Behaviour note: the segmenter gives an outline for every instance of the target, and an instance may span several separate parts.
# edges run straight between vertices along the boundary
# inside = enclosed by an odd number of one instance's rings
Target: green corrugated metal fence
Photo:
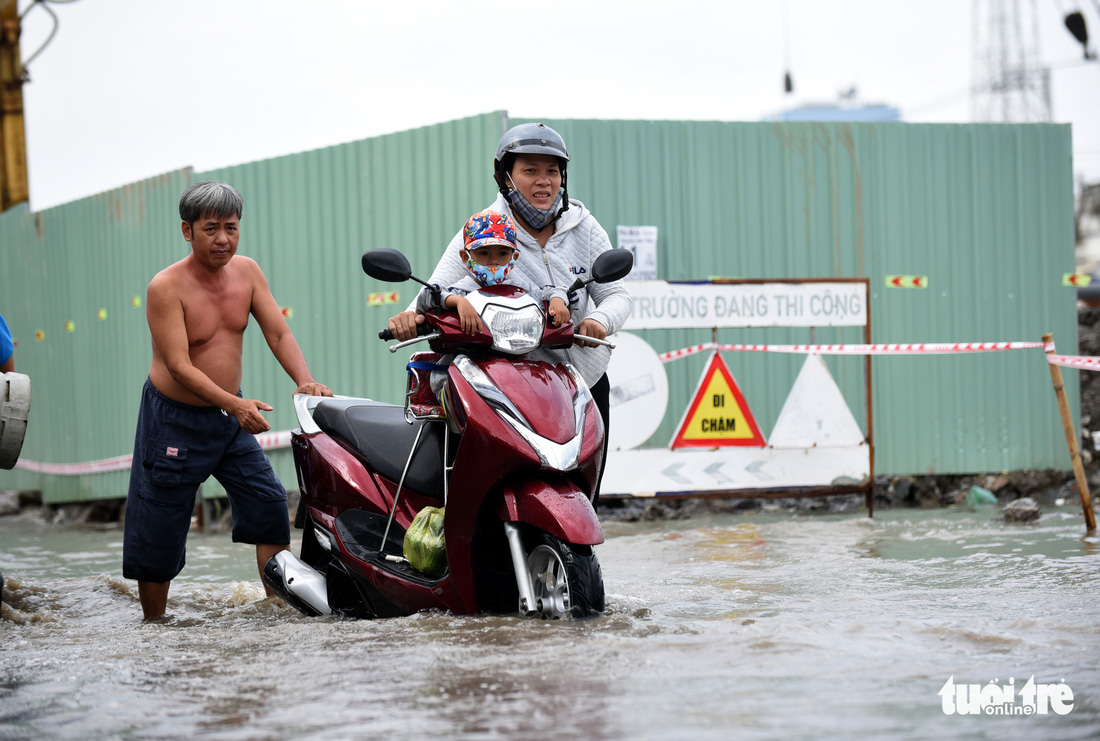
[[[1076,352],[1075,295],[1060,280],[1074,265],[1069,126],[658,122],[549,120],[570,147],[569,193],[589,206],[615,242],[617,225],[657,225],[660,277],[667,279],[869,277],[873,342],[1034,341],[1050,330],[1063,354]],[[259,261],[317,378],[338,392],[397,402],[403,389],[404,357],[387,352],[375,332],[413,297],[414,284],[394,286],[367,279],[358,268],[363,250],[383,246],[405,250],[418,276],[427,277],[445,244],[471,213],[489,204],[495,195],[490,166],[497,139],[510,121],[502,112],[205,173],[179,171],[35,214],[18,207],[0,216],[0,308],[17,338],[16,365],[32,377],[34,395],[23,459],[55,463],[97,460],[130,452],[139,391],[151,358],[144,308],[130,305],[158,270],[187,255],[175,207],[186,184],[213,176],[237,185],[245,199],[240,252]],[[880,473],[952,473],[1068,466],[1068,456],[1041,352],[1017,351],[977,356],[873,358],[876,471]],[[726,358],[766,436],[804,359],[799,356],[727,354]],[[245,393],[277,406],[268,418],[275,430],[293,427],[289,382],[255,329],[245,335]],[[42,489],[50,502],[123,496],[126,472],[75,477],[44,476],[18,470],[0,473],[0,488]],[[667,364],[670,386],[669,412],[649,445],[666,445],[703,369],[703,355]],[[721,330],[720,343],[863,342],[859,330]],[[830,357],[828,363],[859,421],[865,420],[862,359]],[[712,339],[709,330],[643,331],[659,353]],[[930,289],[886,289],[886,274],[928,274]],[[287,487],[296,486],[288,450],[271,455]],[[368,293],[399,290],[398,305],[366,306]],[[1076,400],[1076,374],[1068,372],[1070,398]]]
[[[756,279],[869,277],[873,342],[1039,341],[1043,332],[1052,331],[1060,352],[1073,354],[1077,346],[1074,289],[1062,287],[1062,274],[1075,269],[1070,127],[1066,125],[995,125],[637,122],[547,120],[570,145],[570,193],[587,204],[615,240],[615,225],[657,225],[661,279],[695,280],[715,275]],[[959,473],[1070,466],[1043,354],[1037,350],[977,355],[873,358],[876,473]],[[741,353],[726,358],[766,436],[777,416],[804,358]],[[704,368],[705,355],[669,363],[669,411],[650,445],[667,444]],[[858,330],[751,330],[720,331],[720,343],[862,343]],[[866,419],[861,359],[826,358],[858,421]],[[659,353],[712,339],[709,330],[641,332]],[[928,290],[885,288],[885,277],[892,274],[929,275]],[[1067,386],[1077,415],[1077,374],[1068,373]]]

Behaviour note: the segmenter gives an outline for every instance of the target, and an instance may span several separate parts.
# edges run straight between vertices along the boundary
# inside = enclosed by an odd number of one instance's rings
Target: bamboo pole
[[[1088,532],[1092,535],[1096,530],[1096,523],[1086,477],[1081,459],[1077,436],[1070,411],[1060,367],[1053,363],[1048,362],[1062,420],[1064,431],[1069,449],[1073,470],[1079,490],[1085,520]],[[1047,355],[1055,353],[1051,333],[1043,334],[1043,341]]]
[[[21,28],[16,0],[0,0],[0,212],[29,199],[23,102],[24,71],[21,62],[19,40]]]

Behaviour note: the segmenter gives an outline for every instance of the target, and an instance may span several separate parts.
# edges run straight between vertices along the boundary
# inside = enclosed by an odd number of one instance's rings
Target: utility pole
[[[1003,122],[1050,122],[1051,117],[1050,68],[1041,66],[1039,44],[1038,17],[1035,0],[973,0],[973,22],[972,117],[974,121]]]
[[[22,87],[24,82],[19,42],[21,31],[17,0],[0,0],[0,213],[15,205],[29,200]]]

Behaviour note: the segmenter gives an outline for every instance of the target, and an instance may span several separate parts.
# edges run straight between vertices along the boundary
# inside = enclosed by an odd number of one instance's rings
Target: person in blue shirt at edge
[[[10,331],[2,315],[0,315],[0,373],[9,373],[15,371],[14,358],[14,345]],[[2,601],[2,588],[5,580],[0,572],[0,601]]]
[[[15,371],[14,358],[14,343],[9,329],[2,315],[0,315],[0,373],[7,373]]]
[[[517,226],[517,246],[519,255],[512,273],[521,284],[570,286],[576,276],[586,275],[598,254],[613,248],[605,230],[580,201],[568,197],[566,168],[570,158],[562,136],[543,123],[526,123],[511,128],[500,138],[494,159],[494,176],[499,192],[490,210],[509,215]],[[632,302],[622,280],[603,284],[593,283],[570,295],[570,312],[578,334],[601,339],[620,330],[630,315]],[[610,348],[582,341],[567,350],[538,350],[527,357],[558,363],[569,362],[576,368],[590,388],[604,423],[604,461],[608,450],[610,385],[605,372],[610,360]],[[465,238],[461,230],[450,242],[428,281],[440,285],[450,285],[465,276],[466,264],[460,254]],[[424,322],[413,306],[388,320],[388,328],[399,341],[415,338],[417,324]],[[599,501],[599,481],[592,502]]]
[[[254,436],[271,428],[261,413],[274,408],[261,400],[241,398],[243,334],[253,315],[276,359],[297,386],[296,393],[331,396],[329,388],[315,381],[258,264],[237,252],[243,200],[234,187],[214,180],[194,184],[183,193],[179,206],[182,234],[192,249],[189,255],[156,274],[148,286],[147,315],[152,341],[152,363],[139,410],[124,527],[123,576],[136,581],[145,620],[164,617],[170,583],[184,567],[186,540],[198,486],[212,475],[225,487],[233,512],[233,541],[254,544],[260,574],[270,556],[289,547],[290,537],[286,492]]]

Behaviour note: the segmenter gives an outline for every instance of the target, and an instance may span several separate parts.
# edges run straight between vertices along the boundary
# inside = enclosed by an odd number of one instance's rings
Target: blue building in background
[[[858,101],[856,87],[839,93],[839,100],[834,103],[808,103],[765,118],[766,121],[801,122],[892,122],[901,120],[900,109],[880,103],[869,104]]]
[[[888,122],[900,120],[900,111],[896,108],[881,104],[852,106],[835,104],[809,104],[771,116],[766,120],[789,122]]]

